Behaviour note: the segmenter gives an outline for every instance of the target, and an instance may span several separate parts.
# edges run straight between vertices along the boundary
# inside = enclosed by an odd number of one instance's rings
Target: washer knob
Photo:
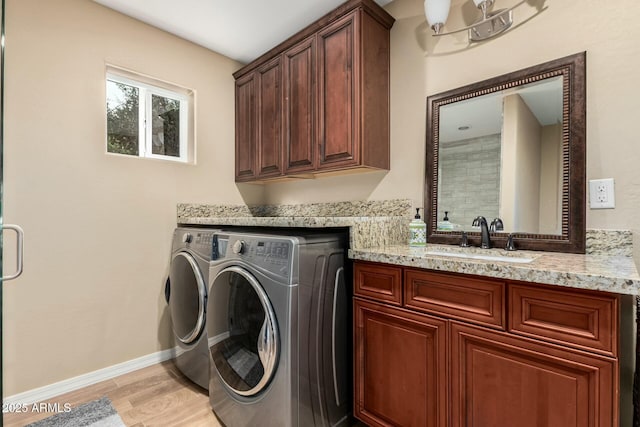
[[[238,241],[235,241],[232,247],[232,249],[235,254],[242,254],[244,250],[245,244],[245,242],[240,240],[236,240]]]
[[[191,243],[192,241],[192,237],[191,233],[184,233],[182,237],[182,242],[185,243]]]

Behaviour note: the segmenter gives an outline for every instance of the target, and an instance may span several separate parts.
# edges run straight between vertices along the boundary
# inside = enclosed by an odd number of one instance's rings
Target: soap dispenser
[[[416,208],[416,214],[414,218],[411,222],[409,226],[410,235],[409,246],[412,247],[426,247],[426,226],[425,222],[421,218],[419,212],[420,208]]]

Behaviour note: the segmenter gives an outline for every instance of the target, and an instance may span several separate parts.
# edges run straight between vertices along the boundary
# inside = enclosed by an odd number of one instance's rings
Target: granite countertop
[[[359,248],[395,244],[408,241],[408,229],[407,225],[410,220],[411,202],[407,200],[387,200],[389,201],[321,203],[298,205],[270,205],[254,206],[177,204],[177,224],[277,227],[318,228],[344,227],[349,229],[350,248]]]
[[[349,257],[356,260],[369,261],[436,270],[539,283],[624,294],[640,295],[640,278],[632,257],[617,255],[593,255],[532,251],[521,251],[509,252],[498,249],[460,248],[454,246],[427,244],[426,248],[414,248],[407,245],[397,245],[349,250]],[[534,260],[528,263],[519,263],[456,257],[465,254],[487,256],[530,258]],[[451,252],[454,256],[429,254],[431,252]]]
[[[634,295],[640,295],[640,278],[632,257],[633,249],[631,232],[627,230],[587,230],[587,254],[570,254],[550,252],[526,251],[509,252],[498,249],[461,248],[450,245],[438,245],[428,244],[426,248],[412,248],[408,246],[408,224],[412,217],[412,203],[408,200],[398,200],[319,203],[300,205],[263,205],[259,206],[179,204],[177,211],[177,223],[183,224],[279,227],[302,227],[307,228],[344,227],[349,229],[349,257],[353,259],[475,275]],[[448,255],[439,256],[427,253],[434,251],[509,257],[532,258],[530,263],[517,263],[495,260],[461,258]]]

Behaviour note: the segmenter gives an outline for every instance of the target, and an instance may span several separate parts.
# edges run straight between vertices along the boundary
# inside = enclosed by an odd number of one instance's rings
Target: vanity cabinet
[[[265,182],[269,180],[366,169],[389,169],[389,125],[390,29],[395,19],[371,0],[350,0],[330,13],[235,73],[236,85],[236,181]]]
[[[528,339],[451,321],[450,337],[451,359],[451,427],[476,426],[560,427],[567,426],[617,426],[617,392],[616,388],[617,364],[616,360]]]
[[[427,426],[446,426],[446,403],[447,386],[446,363],[446,344],[447,326],[444,320],[362,300],[355,300],[354,315],[357,330],[356,334],[355,353],[357,371],[355,388],[355,416],[370,425]]]
[[[354,416],[371,426],[543,426],[548,427],[583,426],[613,427],[618,425],[619,398],[618,321],[619,297],[608,293],[556,287],[376,263],[356,261],[354,265]]]

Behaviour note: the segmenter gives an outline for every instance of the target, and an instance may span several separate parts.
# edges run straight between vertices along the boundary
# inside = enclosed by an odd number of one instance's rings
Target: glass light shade
[[[432,27],[437,24],[444,24],[447,20],[450,8],[451,0],[425,0],[424,3],[425,13],[429,26]]]
[[[484,0],[473,0],[473,1],[477,8],[482,2],[486,1]]]

